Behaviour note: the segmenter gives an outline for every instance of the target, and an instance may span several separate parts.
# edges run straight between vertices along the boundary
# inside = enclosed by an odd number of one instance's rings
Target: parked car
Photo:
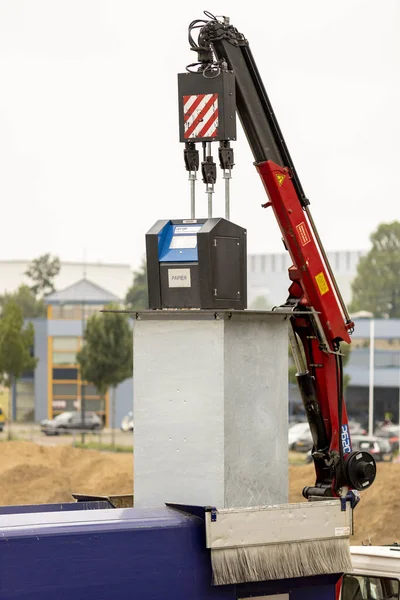
[[[289,449],[299,452],[310,452],[312,448],[313,444],[311,433],[307,423],[307,427],[302,430],[299,427],[298,431],[298,435],[293,435],[293,439],[292,444],[289,443]],[[348,422],[351,436],[358,436],[362,436],[367,433],[366,431],[359,422],[350,420]],[[311,453],[310,455],[310,460],[306,459],[306,462],[311,462]],[[293,428],[289,429],[290,432]]]
[[[41,421],[41,431],[47,435],[57,435],[74,430],[89,430],[93,431],[102,429],[103,424],[101,419],[95,412],[85,412],[84,421],[82,419],[82,413],[79,411],[75,411],[71,412],[65,412],[58,415],[53,419],[49,420],[48,419]]]
[[[299,451],[306,451],[312,447],[312,442],[310,430],[308,422],[298,423],[290,427],[288,431],[288,444],[290,450]]]
[[[303,433],[296,441],[293,445],[293,450],[297,452],[307,452],[311,450],[313,446],[313,442],[311,434],[311,432],[309,429]]]
[[[388,425],[382,424],[375,429],[374,435],[377,437],[384,438],[388,440],[391,446],[392,451],[394,452],[399,450],[399,425],[392,424]]]
[[[352,436],[351,439],[353,450],[363,450],[367,451],[372,454],[377,462],[384,461],[393,461],[393,452],[390,444],[387,439],[374,436]]]
[[[3,411],[0,407],[0,432],[2,432],[4,428],[5,422],[5,416]]]
[[[374,436],[351,436],[352,448],[354,451],[363,450],[367,451],[372,454],[377,462],[391,462],[393,459],[393,452],[390,444],[388,440],[383,438],[379,438]],[[311,450],[309,450],[306,457],[306,463],[311,463],[312,459]]]
[[[121,425],[120,427],[122,431],[127,432],[133,431],[134,429],[133,414],[133,412],[129,412],[122,420]]]
[[[367,434],[367,430],[363,427],[361,423],[357,422],[358,421],[349,420],[348,423],[351,436],[352,435],[365,435]]]

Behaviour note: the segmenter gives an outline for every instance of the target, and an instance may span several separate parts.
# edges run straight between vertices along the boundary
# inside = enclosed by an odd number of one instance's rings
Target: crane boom
[[[350,343],[354,326],[342,297],[311,214],[309,201],[303,189],[247,40],[226,18],[220,20],[205,12],[209,20],[196,20],[189,27],[189,41],[192,50],[198,53],[197,74],[202,73],[210,91],[210,80],[224,74],[233,74],[235,79],[236,110],[254,157],[255,165],[269,199],[262,207],[271,207],[280,229],[284,243],[293,263],[289,270],[289,295],[284,305],[275,310],[291,310],[291,327],[289,338],[297,370],[297,379],[313,440],[313,456],[316,473],[316,485],[304,487],[303,494],[307,499],[322,496],[345,496],[348,490],[362,490],[372,484],[376,473],[374,458],[366,452],[352,452],[346,408],[343,398],[343,369],[340,343]],[[210,142],[214,133],[202,133],[211,137],[192,139],[190,144],[186,143],[186,152],[193,151],[195,141]],[[233,138],[218,138],[224,152]],[[197,43],[193,39],[192,30],[200,28]]]
[[[353,326],[309,210],[310,203],[305,194],[252,54],[248,41],[233,27],[212,19],[202,28],[198,41],[200,47],[212,46],[219,61],[223,60],[236,76],[236,103],[237,111],[254,158],[256,166],[271,202],[287,248],[300,277],[304,294],[317,312],[321,314],[321,323],[329,342],[342,341],[350,343],[349,332]],[[317,287],[314,281],[317,276]]]

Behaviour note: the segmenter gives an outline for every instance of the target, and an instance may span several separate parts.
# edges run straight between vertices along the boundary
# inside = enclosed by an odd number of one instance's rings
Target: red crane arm
[[[300,303],[313,307],[319,315],[321,325],[331,349],[336,342],[343,341],[350,343],[349,329],[353,328],[353,322],[346,323],[344,315],[335,292],[335,287],[319,249],[306,213],[300,203],[290,175],[289,169],[282,167],[270,160],[256,165],[268,196],[287,249],[293,262],[293,266],[289,272],[291,280],[301,286],[303,297]]]
[[[279,225],[284,242],[293,262],[293,266],[288,270],[292,284],[289,290],[289,300],[297,307],[314,311],[312,319],[293,313],[292,324],[294,332],[300,338],[306,359],[303,372],[307,371],[312,376],[307,379],[314,389],[313,393],[321,415],[322,425],[322,434],[314,436],[314,445],[317,452],[315,463],[317,477],[315,488],[307,488],[307,492],[314,495],[335,493],[341,486],[344,476],[338,477],[336,472],[345,470],[344,466],[340,470],[340,461],[332,474],[331,469],[326,469],[326,460],[318,458],[318,448],[328,445],[327,454],[339,458],[343,450],[343,457],[351,452],[351,444],[348,429],[348,418],[344,401],[338,402],[342,396],[337,353],[340,341],[351,343],[349,329],[353,326],[352,322],[345,322],[345,317],[335,292],[335,287],[321,252],[311,224],[305,211],[300,203],[288,169],[270,160],[255,164],[270,201],[263,206],[271,207]],[[310,426],[315,425],[314,405],[309,416]],[[301,386],[302,382],[300,378],[299,383],[303,399],[310,397]],[[338,417],[341,403],[341,419]]]
[[[209,21],[193,21],[189,28],[189,43],[198,54],[198,72],[209,82],[216,73],[234,74],[236,109],[254,157],[255,163],[269,200],[264,206],[271,206],[294,265],[289,270],[290,285],[288,298],[281,310],[290,311],[290,341],[297,370],[297,379],[313,440],[313,456],[316,473],[315,485],[302,490],[305,497],[345,495],[349,488],[359,490],[367,488],[375,479],[376,467],[372,456],[366,452],[352,452],[346,409],[343,398],[343,371],[340,342],[350,343],[350,334],[354,326],[342,298],[309,210],[309,201],[304,192],[246,38],[224,18],[222,22],[208,14]],[[193,40],[191,31],[201,26],[197,44]],[[225,137],[221,143],[229,145],[230,137]]]

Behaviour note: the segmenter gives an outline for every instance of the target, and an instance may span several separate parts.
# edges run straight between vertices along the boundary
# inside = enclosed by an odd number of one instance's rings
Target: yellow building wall
[[[8,418],[8,414],[9,402],[10,391],[7,387],[3,386],[0,386],[0,408],[2,409],[6,419]]]

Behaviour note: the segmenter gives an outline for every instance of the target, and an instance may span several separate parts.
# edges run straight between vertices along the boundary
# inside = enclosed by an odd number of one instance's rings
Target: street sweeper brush
[[[351,571],[351,562],[349,544],[349,538],[352,532],[352,509],[347,503],[345,511],[340,499],[286,505],[237,509],[212,509],[206,513],[206,535],[207,547],[211,549],[211,556],[214,585],[220,585],[284,579],[347,572]]]

